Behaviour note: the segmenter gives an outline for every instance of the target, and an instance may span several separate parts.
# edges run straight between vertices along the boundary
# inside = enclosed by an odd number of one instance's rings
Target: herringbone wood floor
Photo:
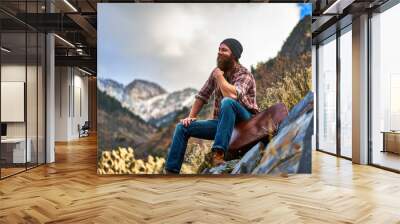
[[[318,152],[313,153],[313,174],[284,177],[259,176],[255,177],[160,177],[110,176],[104,177],[96,175],[96,137],[92,137],[65,144],[56,144],[56,163],[40,167],[7,179],[0,181],[0,223],[178,223],[386,223],[400,223],[400,175],[372,167],[355,165],[348,161]]]

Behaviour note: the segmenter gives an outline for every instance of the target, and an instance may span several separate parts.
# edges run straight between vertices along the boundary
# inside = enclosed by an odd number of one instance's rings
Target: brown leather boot
[[[217,151],[213,151],[212,155],[212,159],[211,163],[213,167],[218,166],[224,163],[225,163],[224,156],[224,151],[220,150],[215,150]]]

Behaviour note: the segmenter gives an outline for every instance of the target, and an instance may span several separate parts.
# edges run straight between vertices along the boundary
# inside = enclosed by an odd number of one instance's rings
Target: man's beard
[[[225,72],[233,68],[235,60],[233,56],[230,56],[218,55],[217,60],[217,67],[223,71]]]

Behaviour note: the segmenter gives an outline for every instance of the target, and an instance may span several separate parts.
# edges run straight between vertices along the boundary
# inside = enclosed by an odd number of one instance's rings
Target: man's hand
[[[217,84],[221,91],[223,96],[225,97],[229,97],[235,99],[237,99],[237,94],[236,87],[228,82],[224,76],[224,72],[217,67],[213,70],[212,75],[215,79]]]
[[[214,69],[212,73],[213,77],[216,79],[219,77],[224,75],[224,72],[220,69],[218,67]]]
[[[198,118],[190,117],[186,117],[188,118],[181,119],[180,122],[186,127],[188,127],[192,121],[196,120]]]

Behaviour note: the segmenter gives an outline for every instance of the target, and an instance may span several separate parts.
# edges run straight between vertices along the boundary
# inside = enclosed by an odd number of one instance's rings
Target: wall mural
[[[313,94],[311,88],[311,4],[276,4],[268,3],[236,4],[232,3],[216,4],[122,4],[100,3],[98,7],[98,155],[97,174],[268,174],[277,175],[297,173],[311,173],[311,137],[313,133]]]

